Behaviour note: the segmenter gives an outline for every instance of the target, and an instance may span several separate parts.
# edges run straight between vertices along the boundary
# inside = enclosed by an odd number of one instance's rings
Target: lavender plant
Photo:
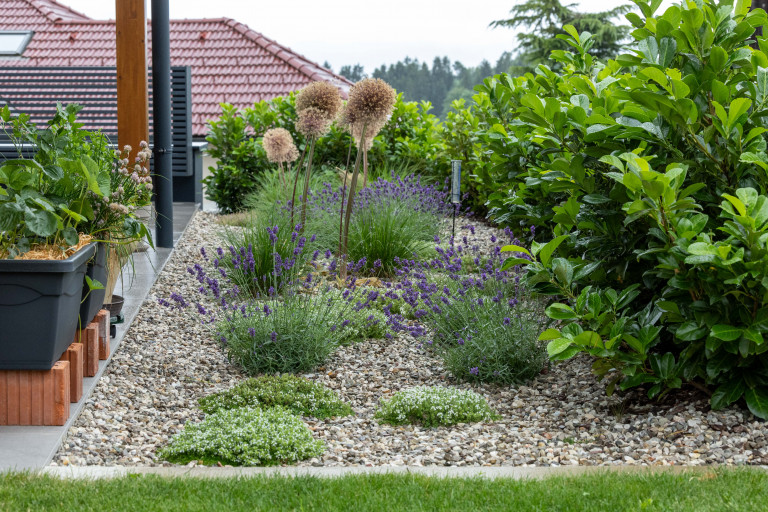
[[[227,228],[222,232],[226,248],[218,248],[212,261],[214,266],[226,269],[228,279],[237,286],[240,293],[245,293],[255,297],[266,294],[271,287],[278,292],[294,277],[293,273],[280,271],[275,275],[275,268],[286,262],[294,261],[293,265],[297,268],[303,268],[312,254],[305,250],[307,244],[315,241],[311,236],[309,242],[304,236],[300,236],[298,227],[291,226],[289,209],[273,204],[272,209],[250,219],[244,228],[238,229]]]
[[[543,344],[536,339],[545,327],[545,318],[542,305],[527,295],[520,281],[520,275],[516,269],[502,271],[501,247],[497,246],[489,257],[482,259],[478,247],[470,245],[450,245],[446,248],[437,246],[438,257],[425,263],[409,260],[400,260],[400,282],[391,285],[385,296],[405,301],[413,311],[413,315],[420,323],[414,324],[385,307],[392,328],[397,331],[404,331],[424,340],[423,345],[434,349],[442,358],[447,369],[457,378],[472,382],[520,383],[535,377],[541,370],[547,358]],[[508,230],[511,240],[518,243]]]
[[[211,327],[213,334],[225,349],[230,360],[241,366],[249,374],[272,374],[310,371],[323,362],[344,341],[348,340],[348,330],[355,325],[350,313],[365,308],[378,296],[361,299],[358,293],[354,272],[345,280],[338,279],[336,260],[329,260],[327,268],[322,268],[318,262],[322,254],[317,249],[307,256],[306,238],[299,234],[300,226],[296,226],[289,237],[290,257],[282,258],[277,250],[281,227],[275,225],[266,229],[273,258],[273,269],[269,276],[270,285],[265,292],[254,295],[239,286],[221,262],[225,254],[223,249],[218,249],[215,255],[208,255],[204,248],[200,252],[209,265],[197,264],[187,270],[199,283],[197,300],[189,299],[177,293],[159,301],[161,305],[182,310],[194,310],[201,315],[203,324]],[[250,265],[247,252],[233,247],[232,252],[241,256],[237,265]],[[328,250],[322,257],[331,258]]]

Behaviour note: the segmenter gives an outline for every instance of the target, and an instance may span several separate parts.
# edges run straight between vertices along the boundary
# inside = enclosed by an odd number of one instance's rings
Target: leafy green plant
[[[353,414],[350,406],[341,401],[337,394],[328,388],[316,382],[292,375],[283,375],[279,376],[264,376],[247,380],[226,391],[206,396],[199,400],[201,408],[207,415],[222,410],[226,410],[244,407],[268,408],[278,406],[283,407],[298,415],[315,417],[320,419],[338,416],[347,416]]]
[[[32,145],[34,152],[33,159],[22,158],[6,160],[0,168],[0,255],[13,258],[22,255],[34,245],[59,248],[62,255],[67,255],[69,248],[77,246],[81,233],[106,240],[112,244],[125,243],[146,238],[151,244],[151,236],[146,227],[137,220],[134,214],[136,208],[149,204],[152,186],[145,167],[150,154],[144,143],[139,160],[128,168],[128,161],[112,150],[106,137],[101,134],[82,130],[76,118],[81,107],[73,104],[65,107],[60,105],[45,129],[39,129],[30,122],[28,114],[12,115],[7,105],[0,110],[0,127],[8,133],[21,153],[21,144]]]
[[[229,410],[223,409],[209,415],[200,423],[187,423],[183,431],[173,437],[168,446],[158,451],[157,456],[174,463],[185,464],[191,461],[199,460],[211,466],[218,463],[241,466],[265,466],[295,462],[320,455],[325,451],[322,441],[314,440],[308,427],[296,416],[282,407],[260,408],[241,407]]]
[[[459,423],[481,422],[498,420],[500,416],[491,409],[483,397],[471,391],[437,386],[419,386],[395,393],[390,399],[382,399],[375,416],[383,422],[394,425],[417,424],[427,427],[449,426]]]
[[[734,279],[704,280],[720,268],[707,260],[720,256],[705,251],[723,251],[724,260],[732,258],[742,242],[722,240],[722,232],[731,235],[733,220],[723,213],[721,199],[738,198],[745,210],[736,214],[744,218],[754,197],[768,193],[765,106],[768,90],[768,40],[753,33],[768,21],[763,9],[750,10],[748,2],[688,2],[656,14],[661,2],[635,0],[641,14],[627,14],[635,43],[628,53],[602,63],[591,55],[596,35],[567,26],[560,37],[571,49],[552,52],[553,65],[539,65],[534,72],[515,78],[503,74],[488,78],[478,89],[471,115],[462,125],[468,127],[478,189],[486,192],[491,215],[500,222],[531,229],[535,236],[528,255],[509,258],[508,265],[526,265],[528,286],[535,292],[561,298],[546,311],[564,325],[544,333],[552,358],[560,359],[584,351],[595,357],[594,372],[608,378],[608,390],[643,386],[652,398],[689,383],[713,394],[712,406],[717,408],[744,396],[753,414],[768,418],[762,395],[765,389],[760,342],[752,328],[762,303],[751,301],[754,312],[731,303],[737,297],[752,296]],[[743,247],[748,262],[755,265],[749,248]],[[508,249],[523,255],[527,251],[517,246]]]

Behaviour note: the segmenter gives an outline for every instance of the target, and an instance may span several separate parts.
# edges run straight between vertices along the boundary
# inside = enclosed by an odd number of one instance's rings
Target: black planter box
[[[56,261],[38,260],[0,260],[0,369],[12,369],[49,370],[72,342],[78,325],[78,315],[87,263],[95,253],[97,244],[92,243],[65,260]]]
[[[98,281],[103,285],[103,289],[90,290],[86,282],[84,280],[79,315],[79,328],[84,329],[93,319],[102,307],[106,293],[107,275],[107,245],[102,242],[97,245],[95,257],[88,262],[85,275],[94,280]]]

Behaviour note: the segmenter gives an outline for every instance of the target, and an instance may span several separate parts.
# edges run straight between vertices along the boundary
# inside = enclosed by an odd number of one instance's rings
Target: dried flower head
[[[298,112],[298,118],[295,124],[297,131],[310,138],[314,138],[322,136],[329,130],[332,118],[328,118],[321,110],[314,107],[308,107]]]
[[[326,82],[321,81],[317,81],[310,84],[298,92],[295,101],[295,107],[297,112],[310,108],[314,108],[320,110],[327,118],[332,119],[336,116],[341,107],[342,101],[339,91],[336,87]]]
[[[353,124],[362,123],[366,124],[379,123],[383,126],[393,109],[396,99],[396,94],[393,88],[381,79],[375,78],[365,78],[351,87],[345,115],[348,121]]]
[[[266,131],[263,137],[262,143],[265,151],[270,162],[278,163],[293,162],[299,157],[299,153],[296,147],[290,132],[283,128],[274,128]]]
[[[372,121],[365,125],[365,130],[364,139],[361,140],[363,129],[363,123],[353,123],[349,125],[348,130],[355,142],[356,146],[364,151],[368,151],[371,149],[374,139],[386,123],[386,118],[383,120]]]

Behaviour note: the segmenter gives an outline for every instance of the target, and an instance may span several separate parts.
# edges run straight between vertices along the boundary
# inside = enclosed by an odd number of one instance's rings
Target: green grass
[[[681,473],[642,473],[624,474],[604,472],[577,477],[555,477],[543,480],[438,479],[412,475],[386,475],[346,477],[338,479],[324,479],[312,477],[257,477],[245,479],[164,479],[152,476],[134,476],[111,480],[65,480],[15,473],[0,475],[0,511],[48,510],[107,511],[186,511],[209,510],[245,511],[268,510],[442,511],[446,510],[563,511],[752,511],[765,509],[768,489],[768,475],[765,471],[740,469]]]

